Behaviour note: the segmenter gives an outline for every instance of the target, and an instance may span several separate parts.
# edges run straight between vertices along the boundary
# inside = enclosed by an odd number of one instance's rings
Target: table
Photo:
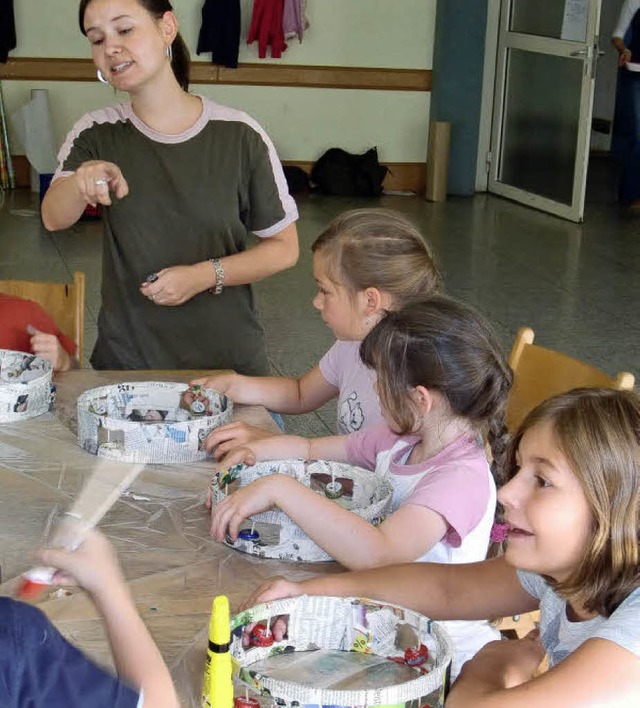
[[[100,523],[100,528],[115,545],[138,610],[148,626],[172,672],[183,706],[199,707],[211,604],[215,594],[228,594],[233,613],[263,579],[282,573],[293,579],[303,579],[321,572],[338,571],[336,563],[296,564],[247,556],[214,541],[208,535],[209,516],[204,505],[205,493],[212,474],[212,461],[188,464],[149,465]],[[56,376],[57,398],[54,412],[22,422],[0,425],[0,566],[2,570],[1,593],[12,595],[20,575],[32,565],[31,553],[38,546],[52,509],[67,509],[97,459],[76,445],[76,397],[89,388],[126,381],[186,381],[206,372],[182,371],[163,372],[75,370]],[[99,615],[81,590],[57,590],[38,605],[67,637],[102,664],[112,665],[110,650]],[[278,433],[277,427],[264,407],[236,405],[233,417]]]

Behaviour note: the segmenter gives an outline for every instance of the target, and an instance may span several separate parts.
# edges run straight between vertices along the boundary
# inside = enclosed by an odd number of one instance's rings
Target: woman
[[[262,329],[256,316],[250,284],[295,264],[298,254],[296,226],[297,213],[272,143],[258,124],[245,114],[187,92],[189,58],[168,0],[81,0],[79,10],[80,28],[90,41],[99,79],[130,95],[131,101],[87,114],[72,129],[60,151],[58,168],[42,206],[42,218],[48,230],[66,229],[80,218],[87,204],[103,204],[105,215],[102,298],[97,341],[90,363],[97,369],[230,368],[249,375],[264,375],[268,370]],[[246,249],[249,231],[260,237],[257,246]]]
[[[640,73],[636,70],[640,68],[640,0],[625,0],[614,32],[612,41],[619,54],[619,66],[615,114],[612,141],[612,152],[621,163],[621,171],[619,189],[619,201],[635,208],[640,207]]]

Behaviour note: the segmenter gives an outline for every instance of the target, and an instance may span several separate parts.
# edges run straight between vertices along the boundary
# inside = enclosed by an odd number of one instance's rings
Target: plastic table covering
[[[274,575],[284,574],[293,580],[340,569],[336,563],[296,564],[244,555],[212,540],[208,535],[209,515],[204,504],[206,490],[212,475],[212,461],[191,464],[149,465],[99,524],[117,549],[123,569],[139,611],[150,630],[172,672],[183,706],[199,707],[211,604],[215,594],[228,595],[232,614],[260,583]],[[26,421],[0,425],[0,541],[1,594],[13,594],[20,575],[32,566],[32,552],[40,543],[50,517],[68,508],[98,459],[76,445],[76,398],[82,391],[102,385],[125,381],[187,381],[204,372],[139,372],[75,370],[56,377],[57,401],[53,412]],[[104,666],[114,666],[101,619],[82,590],[60,589],[45,596],[38,604],[65,636]],[[276,425],[264,407],[236,405],[233,417],[278,433]]]

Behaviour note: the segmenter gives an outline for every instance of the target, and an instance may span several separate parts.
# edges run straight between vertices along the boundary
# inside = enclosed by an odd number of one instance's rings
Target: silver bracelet
[[[214,288],[209,288],[208,292],[212,294],[217,295],[221,294],[223,289],[225,273],[221,262],[219,258],[213,258],[209,259],[213,266],[216,276],[216,282]]]

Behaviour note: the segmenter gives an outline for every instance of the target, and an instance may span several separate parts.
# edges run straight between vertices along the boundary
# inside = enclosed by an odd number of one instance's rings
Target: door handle
[[[579,50],[571,52],[570,55],[572,57],[589,56],[590,53],[588,49],[581,49],[583,50]]]

